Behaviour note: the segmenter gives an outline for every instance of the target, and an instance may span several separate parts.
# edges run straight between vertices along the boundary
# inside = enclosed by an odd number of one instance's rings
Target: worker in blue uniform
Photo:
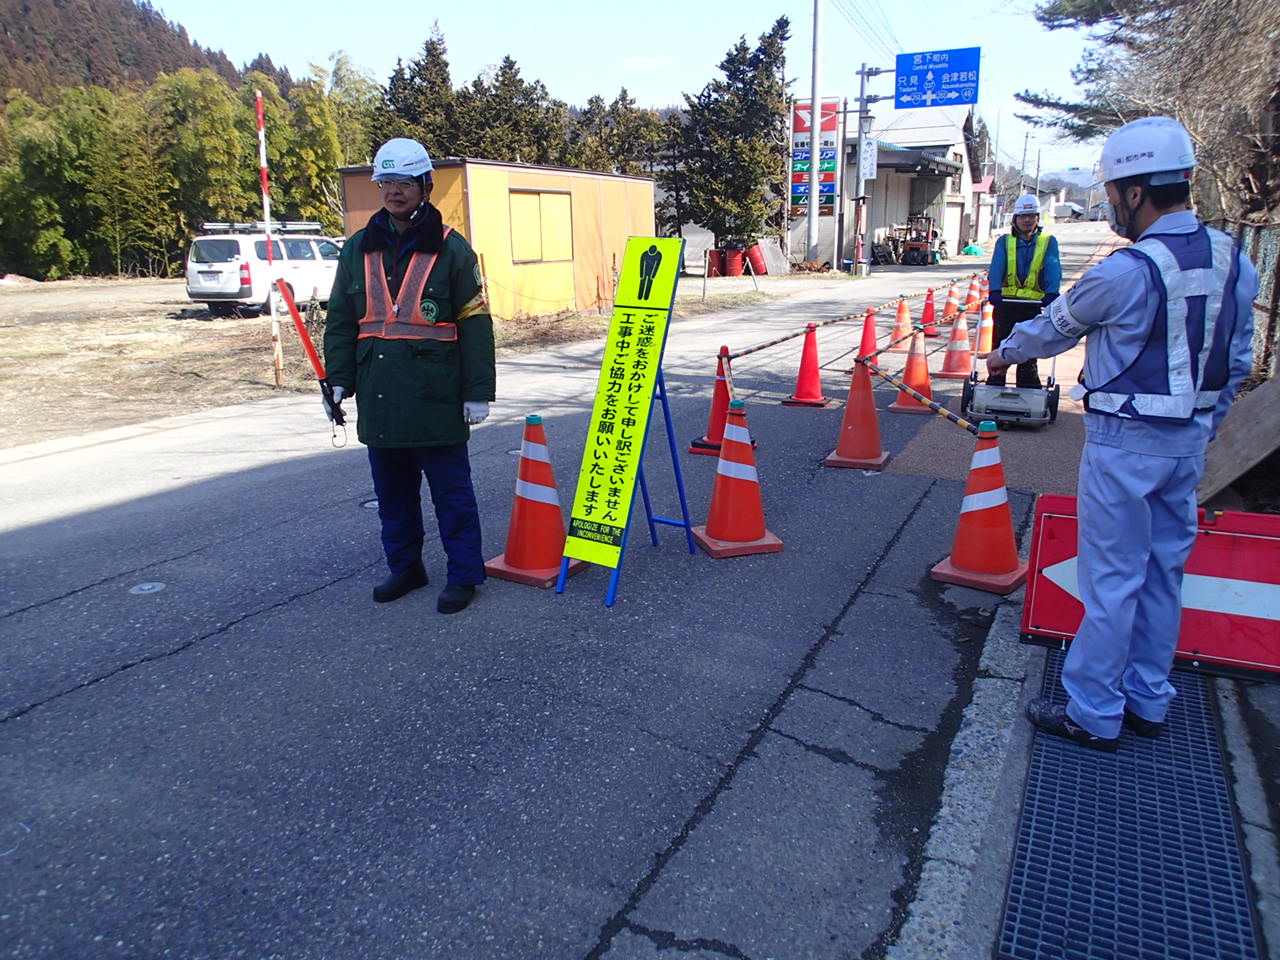
[[[1064,708],[1042,697],[1028,704],[1028,719],[1038,728],[1100,751],[1116,751],[1122,727],[1144,737],[1159,737],[1175,690],[1169,680],[1180,623],[1182,575],[1197,529],[1196,489],[1204,469],[1204,452],[1251,366],[1252,304],[1258,288],[1257,271],[1228,235],[1203,226],[1190,208],[1190,179],[1197,160],[1187,131],[1172,118],[1150,116],[1117,129],[1104,146],[1101,162],[1112,230],[1133,241],[1092,268],[1045,312],[1021,324],[987,358],[988,371],[998,373],[1031,357],[1053,357],[1087,337],[1082,383],[1071,392],[1084,400],[1086,437],[1079,470],[1078,583],[1086,612],[1065,660],[1062,682],[1069,698]]]
[[[1059,296],[1062,273],[1057,239],[1045,232],[1040,224],[1040,204],[1035,194],[1025,194],[1013,202],[1011,232],[997,241],[989,270],[990,291],[989,296],[993,311],[995,341],[999,342],[1008,337],[1016,324],[1036,316]],[[1017,364],[1016,383],[1018,387],[1042,388],[1035,357]],[[987,384],[1005,386],[1006,376],[1003,372],[988,376]]]

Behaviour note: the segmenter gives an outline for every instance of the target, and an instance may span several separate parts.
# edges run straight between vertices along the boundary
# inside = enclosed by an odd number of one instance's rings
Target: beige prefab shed
[[[454,158],[434,161],[432,202],[440,209],[445,223],[462,233],[480,256],[493,316],[509,319],[599,308],[612,303],[615,279],[628,237],[654,235],[654,182],[648,178],[482,160]],[[382,204],[369,166],[341,168],[346,236],[363,227]]]

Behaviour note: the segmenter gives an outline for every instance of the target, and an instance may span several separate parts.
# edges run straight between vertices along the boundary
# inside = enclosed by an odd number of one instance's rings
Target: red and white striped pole
[[[269,284],[268,300],[271,319],[271,336],[275,381],[275,385],[280,388],[283,384],[283,354],[280,336],[280,327],[276,308],[277,298],[272,287],[275,281],[275,274],[273,264],[273,241],[270,206],[269,185],[262,95],[260,90],[255,90],[255,94],[262,200],[266,240],[266,253]]]

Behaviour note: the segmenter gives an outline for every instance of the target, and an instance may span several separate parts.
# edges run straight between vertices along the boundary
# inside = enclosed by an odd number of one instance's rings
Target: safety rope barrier
[[[902,299],[912,299],[927,296],[928,290],[901,295],[881,304],[864,309],[861,313],[851,313],[837,318],[812,323],[814,329],[864,317],[867,309],[879,312],[894,306]],[[780,344],[804,335],[807,331],[808,324],[804,329],[800,329],[769,341],[728,354],[728,359],[732,361]],[[980,276],[979,272],[968,275],[968,279]],[[951,283],[956,283],[965,277],[952,278]]]
[[[940,404],[918,392],[906,384],[900,379],[881,369],[868,358],[858,358],[857,362],[866,366],[869,370],[926,406],[929,410],[950,422],[967,430],[974,435],[978,435],[980,431],[978,426],[958,416]]]

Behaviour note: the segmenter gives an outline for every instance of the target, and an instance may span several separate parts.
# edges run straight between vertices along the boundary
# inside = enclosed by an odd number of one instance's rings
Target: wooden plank
[[[1202,504],[1224,489],[1280,447],[1280,378],[1271,378],[1235,402],[1224,419],[1213,442],[1207,447],[1205,472],[1198,489],[1198,501]]]

